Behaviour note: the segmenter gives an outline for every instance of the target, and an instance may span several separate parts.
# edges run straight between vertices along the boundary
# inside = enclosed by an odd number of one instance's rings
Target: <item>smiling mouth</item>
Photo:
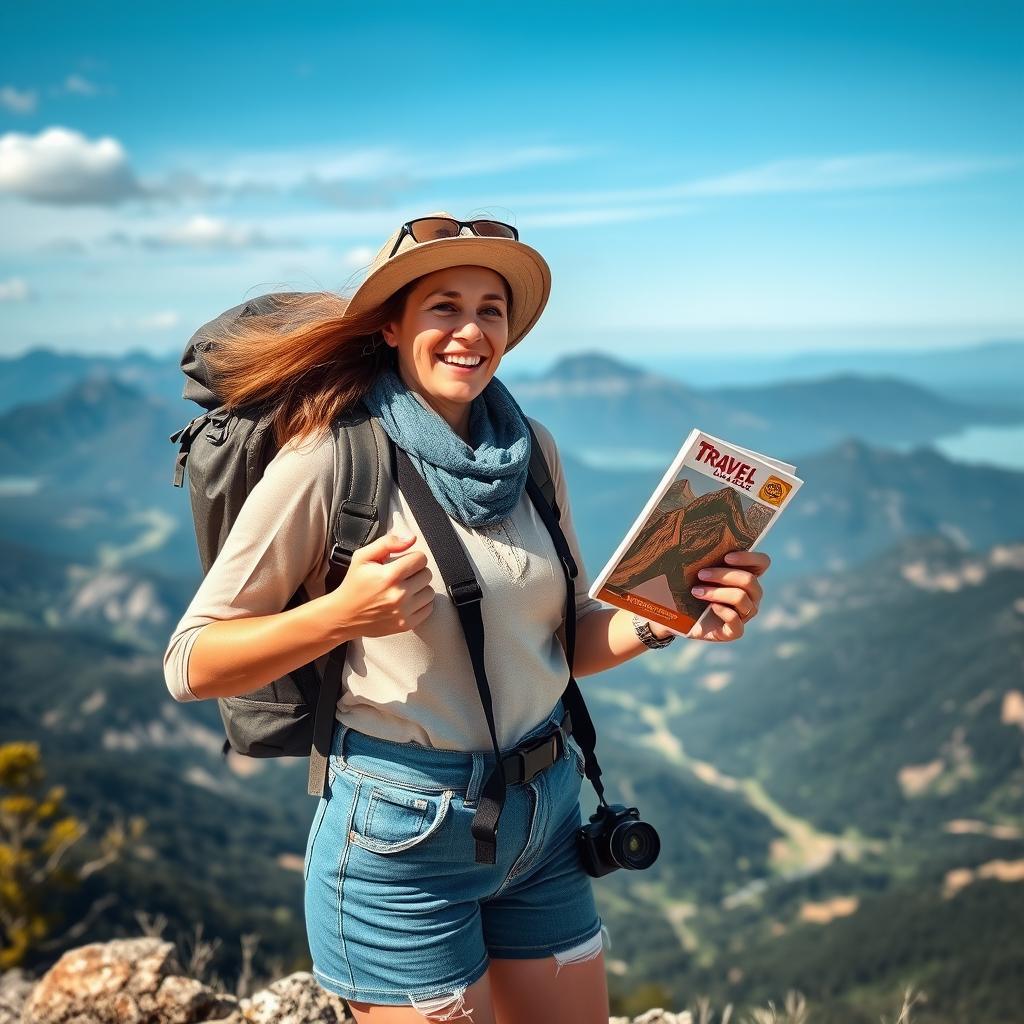
[[[461,363],[445,361],[443,354],[437,354],[435,357],[438,362],[446,366],[456,370],[461,370],[465,372],[471,371],[483,367],[487,361],[487,357],[480,357],[479,362],[474,365],[469,365]]]

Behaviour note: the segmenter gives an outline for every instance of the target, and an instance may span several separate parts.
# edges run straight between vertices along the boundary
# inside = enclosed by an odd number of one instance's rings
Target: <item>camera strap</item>
[[[596,731],[578,684],[573,675],[576,623],[575,588],[574,583],[578,570],[567,541],[559,524],[560,513],[554,500],[549,504],[544,495],[532,478],[528,478],[526,485],[528,493],[551,536],[559,556],[566,582],[565,635],[565,651],[570,674],[567,687],[562,696],[563,702],[570,712],[573,725],[573,734],[585,757],[585,773],[603,803],[604,799],[603,786],[600,781],[601,771],[595,754],[596,740]]]
[[[471,827],[474,838],[476,863],[496,863],[496,826],[505,802],[506,785],[494,720],[492,697],[486,675],[484,652],[485,637],[481,610],[482,592],[470,561],[448,517],[404,450],[391,441],[395,479],[421,529],[457,611],[466,640],[495,756],[495,765],[483,784]],[[603,802],[603,788],[600,782],[601,772],[595,754],[596,732],[577,683],[572,675],[576,620],[574,580],[578,570],[558,521],[557,503],[548,500],[533,479],[527,477],[527,491],[553,540],[566,579],[565,650],[570,676],[562,701],[570,713],[575,737],[585,757],[585,772]]]

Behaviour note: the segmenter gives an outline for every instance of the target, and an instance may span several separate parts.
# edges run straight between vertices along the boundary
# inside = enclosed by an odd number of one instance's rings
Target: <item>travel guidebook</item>
[[[691,587],[702,583],[696,576],[703,567],[722,565],[725,552],[753,549],[779,517],[803,482],[795,476],[796,467],[693,429],[634,524],[589,589],[589,596],[659,623],[685,636],[709,609],[710,603],[691,594]]]

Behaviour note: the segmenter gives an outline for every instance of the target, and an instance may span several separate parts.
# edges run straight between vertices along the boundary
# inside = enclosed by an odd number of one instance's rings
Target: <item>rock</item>
[[[0,1024],[17,1024],[21,1021],[22,1008],[30,993],[35,982],[28,973],[19,968],[15,968],[7,971],[0,975]]]
[[[175,957],[173,944],[153,937],[90,944],[68,951],[40,980],[24,1004],[20,1024],[204,1024],[229,1018],[237,1008],[237,999],[214,991],[199,981],[183,977]]]
[[[310,972],[297,972],[275,982],[268,988],[255,993],[252,997],[240,1001],[245,1021],[251,1024],[344,1024],[351,1021],[344,1000],[319,986]]]
[[[91,944],[66,952],[37,983],[26,972],[15,969],[0,975],[0,1024],[354,1024],[345,1000],[321,987],[310,972],[296,972],[244,999],[218,992],[197,980],[184,977],[172,943],[153,936]],[[636,1017],[611,1017],[608,1024],[694,1024],[690,1011],[675,1013],[656,1007]]]
[[[676,1013],[659,1008],[653,1008],[636,1017],[631,1024],[692,1024],[692,1014],[688,1011]]]

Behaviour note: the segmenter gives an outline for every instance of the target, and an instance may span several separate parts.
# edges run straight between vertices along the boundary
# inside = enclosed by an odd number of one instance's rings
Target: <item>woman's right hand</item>
[[[388,557],[392,552],[405,550],[415,539],[415,534],[402,537],[389,533],[354,551],[349,568],[341,584],[326,596],[336,607],[339,618],[357,636],[384,636],[416,628],[432,612],[434,592],[429,583],[432,577],[425,552],[419,551],[408,552],[390,561]]]

